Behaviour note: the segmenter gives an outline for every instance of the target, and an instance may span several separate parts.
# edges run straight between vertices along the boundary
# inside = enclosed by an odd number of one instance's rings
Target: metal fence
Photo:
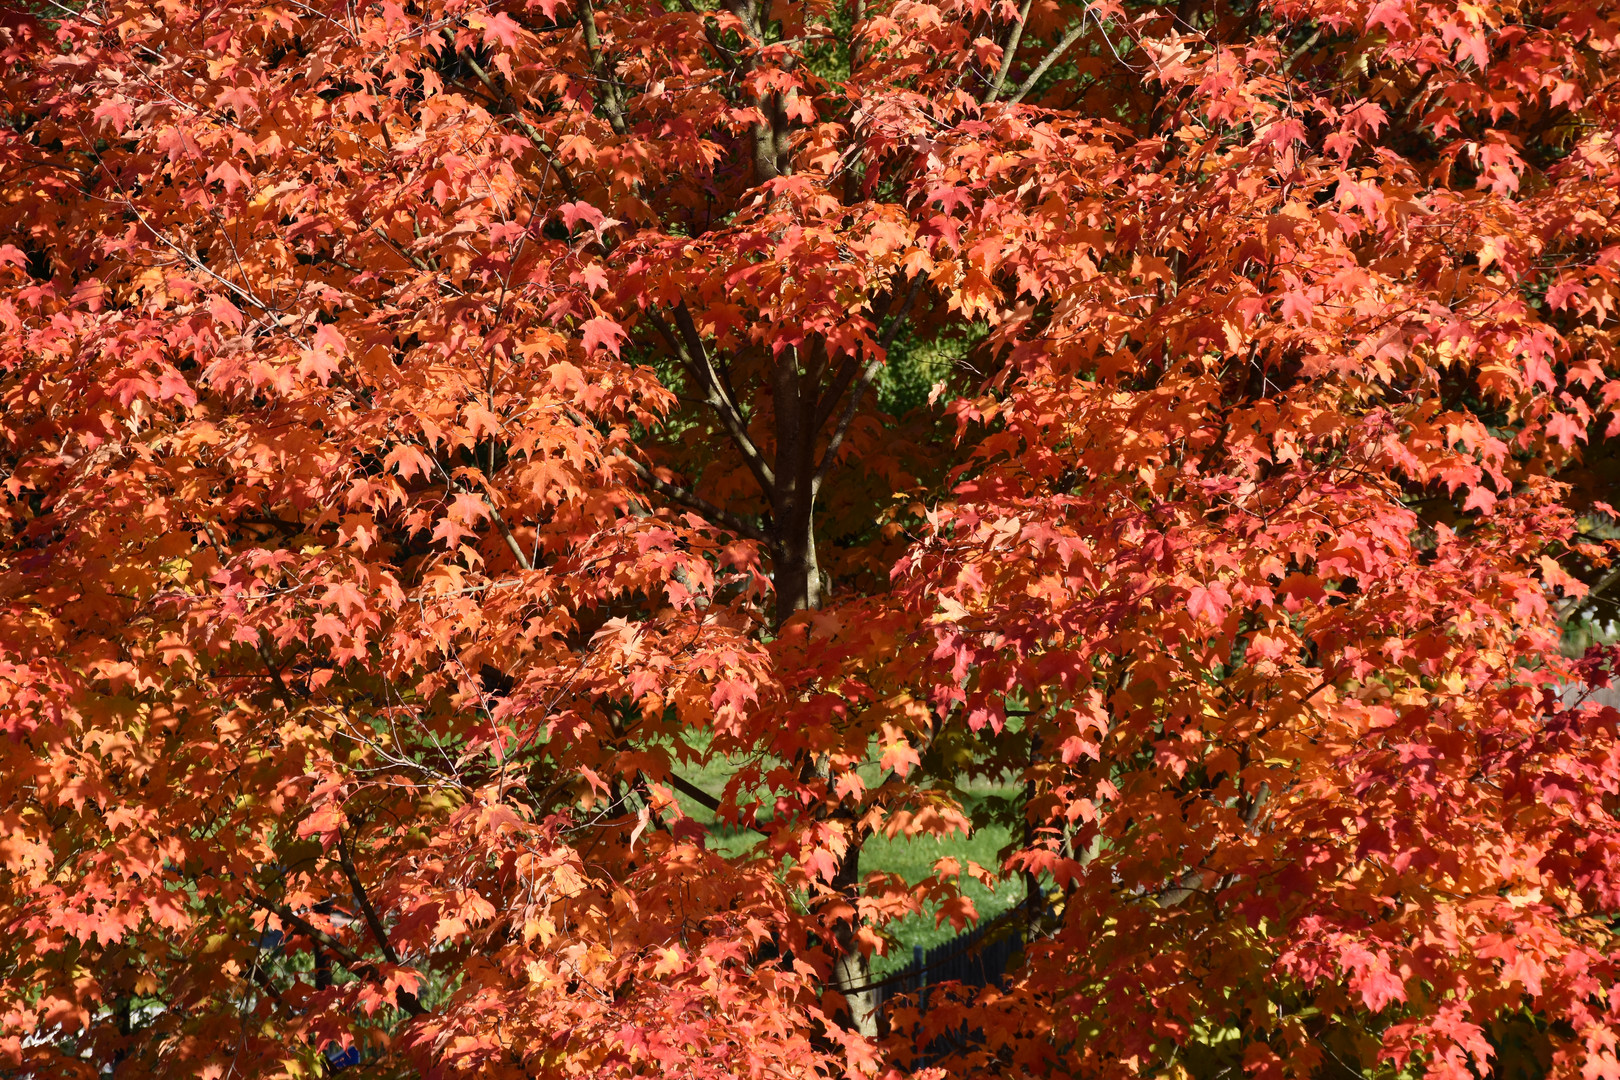
[[[879,1012],[895,997],[905,994],[919,994],[918,1006],[927,1009],[928,985],[955,981],[968,986],[986,986],[999,983],[1005,975],[1010,962],[1022,949],[1024,941],[1023,923],[1028,909],[1019,906],[995,919],[989,920],[931,949],[914,946],[912,962],[905,968],[888,976],[875,987]]]

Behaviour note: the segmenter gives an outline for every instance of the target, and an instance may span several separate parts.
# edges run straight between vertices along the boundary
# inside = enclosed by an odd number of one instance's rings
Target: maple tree
[[[1615,579],[1605,479],[1616,423],[1615,278],[1620,266],[1620,10],[1612,3],[1411,0],[675,2],[524,0],[15,0],[1,7],[0,343],[0,1073],[10,1076],[501,1076],[1128,1075],[1619,1076],[1620,712],[1587,701],[1620,661],[1613,647],[1562,656],[1560,624]],[[969,878],[1025,889],[1022,956],[998,987],[951,988],[875,1016],[871,964],[908,914],[970,923]],[[1001,866],[945,858],[919,883],[861,863],[871,836],[950,837],[976,827],[962,785],[1013,778],[1021,831]],[[688,778],[724,766],[717,798]]]

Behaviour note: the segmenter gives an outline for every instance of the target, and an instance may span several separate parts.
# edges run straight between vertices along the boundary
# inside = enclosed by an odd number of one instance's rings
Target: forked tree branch
[[[655,312],[647,312],[648,320],[665,340],[688,373],[704,390],[704,399],[714,410],[767,497],[774,499],[775,476],[764,456],[748,434],[744,417],[714,366],[690,316],[683,304],[674,310],[679,329],[673,328]]]
[[[348,946],[295,913],[288,906],[276,904],[248,890],[244,895],[252,903],[332,953],[346,969],[358,976],[374,982],[384,982],[376,964],[360,956]],[[396,991],[396,1005],[412,1016],[421,1016],[427,1012],[415,995],[401,988]]]
[[[920,290],[923,279],[920,273],[913,279],[905,300],[879,339],[880,351],[861,371],[837,424],[829,439],[823,458],[813,474],[811,485],[811,498],[815,498],[836,457],[838,451],[867,389],[887,359],[888,352]]]
[[[621,451],[613,450],[614,454],[623,459],[647,485],[659,493],[696,511],[739,534],[774,547],[774,541],[767,533],[743,519],[717,506],[686,488],[660,479],[648,468]]]
[[[1014,95],[1008,99],[1008,104],[1019,104],[1051,67],[1081,36],[1085,29],[1085,22],[1083,18],[1080,23],[1070,29],[1053,49],[1049,51],[1018,89]]]
[[[389,962],[398,965],[399,958],[365,889],[340,830],[336,842],[340,864],[350,884],[352,892],[374,939]]]
[[[1000,66],[984,98],[984,104],[994,103],[999,96],[1009,74],[1017,53],[1033,0],[1025,0],[1016,21],[1010,29],[1008,39],[1004,47]]]

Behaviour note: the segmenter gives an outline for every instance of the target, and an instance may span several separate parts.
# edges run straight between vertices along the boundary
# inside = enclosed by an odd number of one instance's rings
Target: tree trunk
[[[820,573],[816,555],[813,526],[807,520],[803,528],[794,529],[784,538],[774,554],[773,583],[776,593],[776,622],[778,626],[797,611],[818,608],[821,602]]]
[[[878,1036],[876,990],[856,990],[871,984],[870,960],[859,948],[855,939],[860,920],[857,914],[851,921],[840,923],[836,932],[837,956],[834,962],[832,984],[845,998],[849,1011],[845,1020],[850,1029],[870,1039]],[[858,890],[861,843],[853,837],[833,884],[854,902]]]
[[[795,357],[783,357],[778,363],[772,388],[776,430],[775,488],[772,492],[772,575],[776,598],[775,620],[778,627],[797,611],[817,609],[822,601],[821,576],[816,552],[814,512],[817,433],[814,418],[817,397],[815,384],[805,385]],[[870,983],[870,963],[855,943],[859,917],[840,924],[835,933],[831,986],[844,995],[850,1009],[845,1021],[851,1030],[868,1037],[877,1037],[876,992],[857,989]],[[832,884],[853,906],[858,896],[861,837],[854,834]]]
[[[820,602],[820,575],[814,537],[814,485],[816,433],[814,427],[815,387],[803,388],[796,358],[782,357],[777,364],[773,388],[777,444],[772,513],[774,527],[773,580],[777,600],[776,619],[778,626],[796,611],[817,608]]]

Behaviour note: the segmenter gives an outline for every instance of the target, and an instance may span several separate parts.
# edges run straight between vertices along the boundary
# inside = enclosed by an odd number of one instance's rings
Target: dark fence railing
[[[970,986],[986,986],[1000,983],[1012,959],[1023,947],[1027,908],[1021,905],[928,950],[914,945],[912,962],[900,971],[891,973],[874,986],[879,1012],[891,999],[904,994],[919,994],[918,1006],[927,1009],[928,985],[955,981]]]

